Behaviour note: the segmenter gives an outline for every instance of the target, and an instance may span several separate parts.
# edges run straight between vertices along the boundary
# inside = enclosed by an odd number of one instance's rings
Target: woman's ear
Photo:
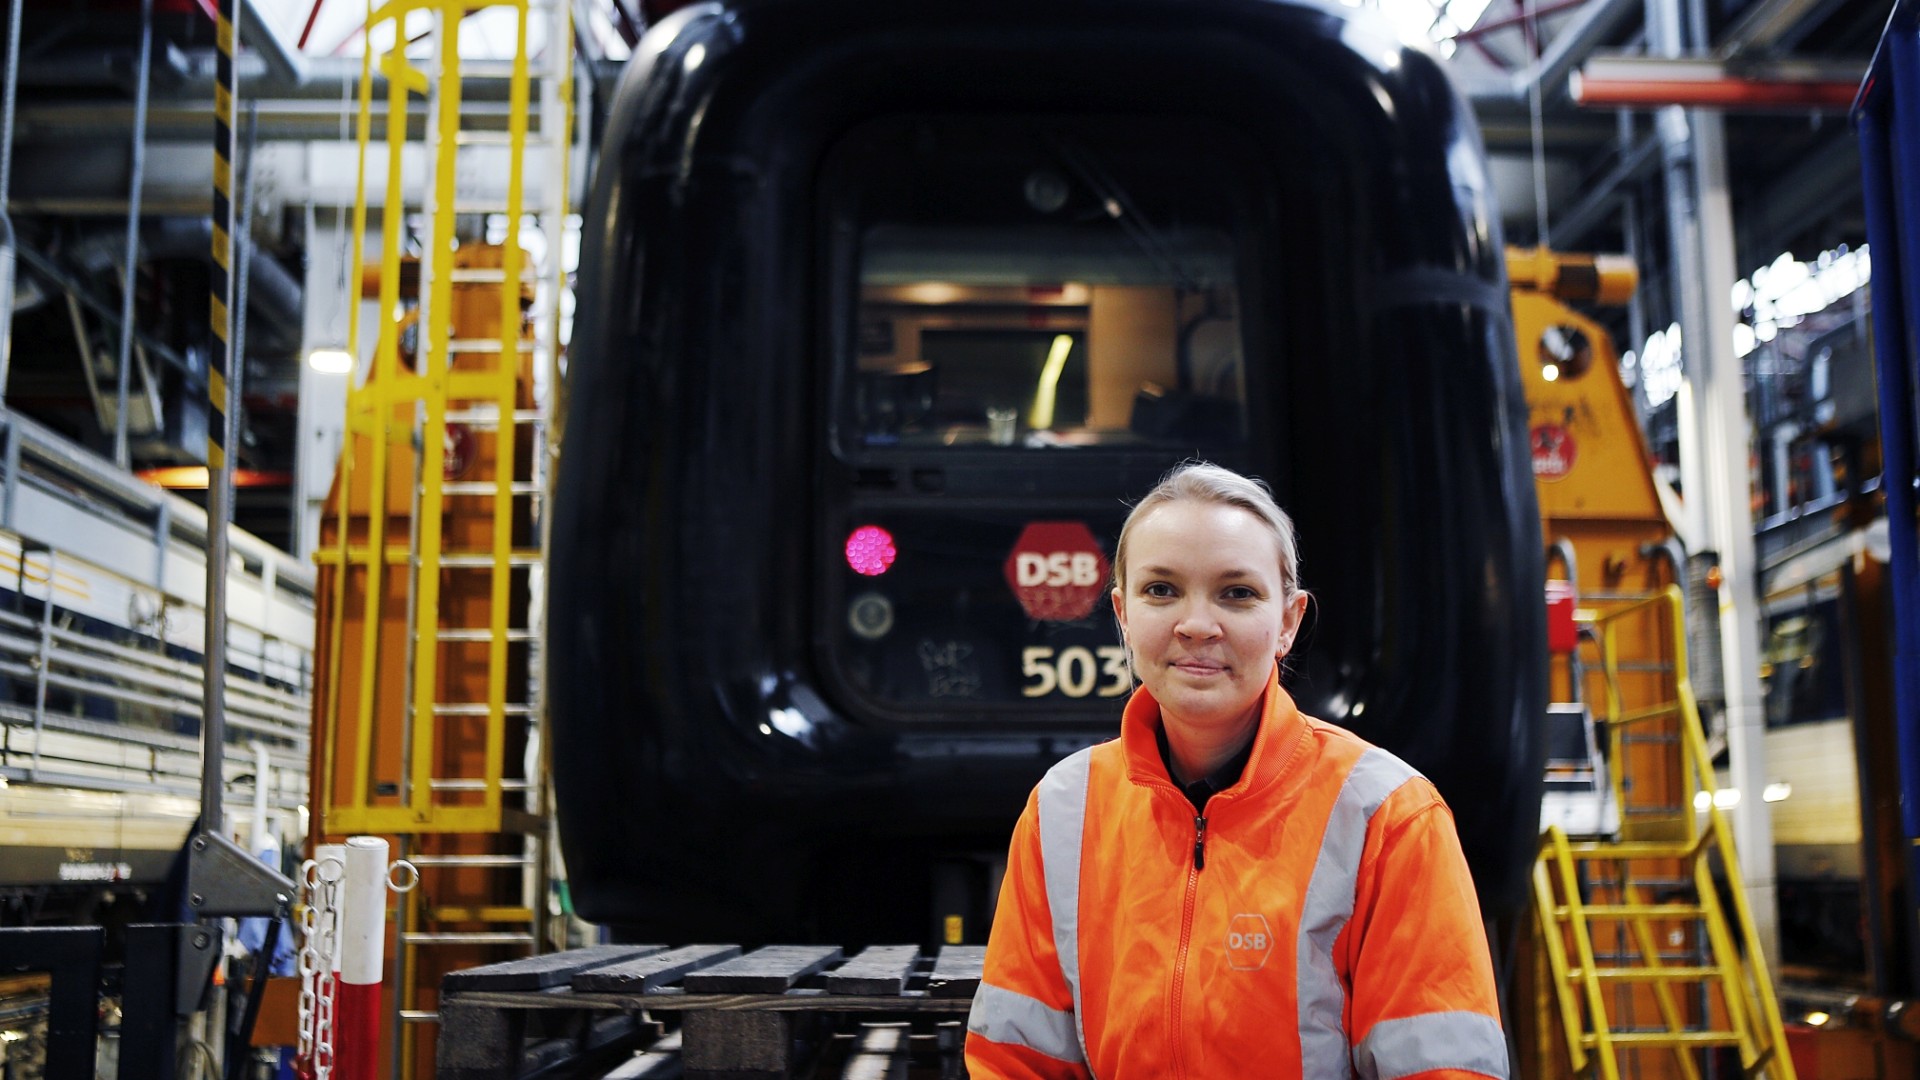
[[[1283,613],[1283,622],[1276,652],[1276,658],[1284,658],[1290,651],[1303,622],[1304,612],[1309,600],[1309,594],[1303,590],[1295,592],[1287,601]]]

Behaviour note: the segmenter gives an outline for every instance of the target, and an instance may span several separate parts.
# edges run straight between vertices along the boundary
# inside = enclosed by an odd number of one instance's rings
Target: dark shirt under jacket
[[[1212,795],[1229,787],[1239,779],[1250,759],[1254,741],[1251,737],[1236,754],[1208,776],[1184,785],[1176,777],[1169,745],[1163,723],[1156,733],[1160,755],[1171,780],[1186,796],[1198,812],[1204,812],[1205,804]]]

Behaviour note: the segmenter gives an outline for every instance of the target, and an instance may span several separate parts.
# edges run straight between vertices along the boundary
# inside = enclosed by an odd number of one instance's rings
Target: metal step
[[[463,79],[511,79],[514,63],[510,60],[483,60],[465,59],[459,64],[458,75]],[[529,82],[557,77],[552,73],[530,63],[527,69]],[[528,0],[527,5],[529,11],[551,10],[553,6],[552,0]]]
[[[472,867],[501,868],[532,865],[536,857],[530,853],[515,855],[489,854],[483,855],[458,854],[454,855],[411,855],[408,860],[418,867]]]
[[[460,215],[473,214],[506,214],[510,210],[505,199],[493,200],[481,200],[457,196],[453,212]],[[523,198],[520,213],[524,215],[543,213],[543,204],[531,198]]]
[[[442,553],[438,561],[441,568],[462,569],[490,569],[500,560],[491,552],[455,551]],[[516,549],[507,556],[506,560],[510,566],[533,566],[543,562],[543,555],[536,549]]]
[[[1595,978],[1608,981],[1651,981],[1706,980],[1718,977],[1720,973],[1716,968],[1691,966],[1677,967],[1640,967],[1596,968],[1593,973]],[[1585,979],[1585,971],[1580,968],[1571,968],[1568,975],[1571,980]]]
[[[447,345],[450,352],[457,353],[483,354],[488,353],[497,354],[503,351],[502,341],[497,338],[455,338],[448,341]],[[516,351],[525,355],[534,352],[535,342],[527,340],[517,340]]]
[[[409,932],[401,934],[402,942],[409,945],[472,945],[495,944],[533,944],[535,938],[531,933],[482,931],[478,932]]]
[[[1584,904],[1579,909],[1587,917],[1607,919],[1648,918],[1678,918],[1695,919],[1704,918],[1705,906],[1698,904]],[[1565,920],[1571,917],[1573,909],[1568,906],[1557,906],[1552,910],[1556,919]]]
[[[1570,853],[1575,860],[1595,861],[1602,860],[1673,859],[1692,858],[1696,852],[1696,843],[1687,841],[1656,841],[1637,841],[1581,843],[1577,842],[1569,844]]]
[[[457,267],[448,273],[453,284],[499,284],[505,282],[505,273],[503,267]],[[535,283],[540,279],[531,267],[522,270],[521,281],[527,283]]]
[[[429,780],[430,790],[459,792],[487,790],[488,786],[486,780],[469,778],[433,778]],[[504,779],[499,782],[499,788],[504,792],[522,792],[530,790],[531,786],[529,781],[521,779]]]
[[[1596,950],[1593,956],[1598,964],[1613,961],[1620,962],[1622,970],[1634,965],[1644,963],[1644,959],[1639,952],[1604,952]],[[1680,966],[1697,964],[1700,959],[1699,950],[1687,953],[1660,952],[1659,959],[1662,963]]]
[[[485,642],[493,640],[495,636],[491,630],[484,628],[448,628],[435,631],[435,639],[442,642]],[[510,628],[503,632],[502,637],[509,642],[522,642],[534,640],[534,634],[530,629]]]
[[[437,716],[488,716],[491,710],[487,703],[468,703],[434,703],[431,707],[432,713]],[[530,705],[519,703],[509,703],[502,708],[505,716],[530,717],[534,715],[534,710]]]
[[[437,1010],[400,1010],[399,1017],[402,1023],[429,1023],[436,1024],[440,1022],[440,1017]]]
[[[498,494],[501,485],[494,481],[464,481],[460,482],[444,482],[441,486],[441,490],[444,495],[462,496],[493,496]],[[528,481],[514,481],[506,485],[510,494],[521,495],[538,493],[541,489],[539,484]]]
[[[479,427],[497,427],[499,422],[499,410],[494,407],[477,407],[457,410],[449,410],[443,418],[449,423],[458,423]],[[543,424],[545,419],[539,410],[514,410],[511,414],[511,422],[515,424]]]
[[[1613,1031],[1608,1036],[1614,1046],[1624,1048],[1654,1048],[1736,1046],[1742,1041],[1738,1033],[1729,1031],[1687,1031],[1675,1032],[1656,1029],[1643,1031]],[[1590,1049],[1597,1044],[1597,1036],[1589,1034],[1582,1037],[1582,1044]]]
[[[464,129],[456,133],[456,144],[464,146],[510,146],[512,142],[511,133],[503,130],[483,129]],[[523,136],[523,145],[530,147],[552,145],[552,140],[530,131]]]
[[[500,905],[484,905],[479,907],[457,906],[434,907],[426,909],[426,917],[437,922],[485,922],[511,924],[531,924],[537,916],[532,909],[522,906]]]

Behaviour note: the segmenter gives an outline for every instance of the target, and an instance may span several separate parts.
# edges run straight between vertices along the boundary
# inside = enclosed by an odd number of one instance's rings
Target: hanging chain
[[[302,906],[298,916],[303,942],[298,967],[301,983],[298,1007],[299,1037],[298,1058],[305,1066],[305,1075],[317,1080],[330,1080],[333,1064],[334,1007],[336,994],[334,962],[338,954],[340,923],[340,890],[345,864],[334,858],[320,860],[306,860],[301,867]]]

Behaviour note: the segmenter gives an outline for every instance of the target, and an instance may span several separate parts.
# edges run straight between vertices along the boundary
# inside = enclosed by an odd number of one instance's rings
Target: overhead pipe
[[[1663,57],[1611,53],[1589,57],[1570,78],[1570,89],[1576,104],[1599,107],[1657,108],[1669,105],[1721,109],[1824,109],[1842,111],[1850,107],[1867,68],[1861,63],[1798,61],[1731,62],[1701,57]]]
[[[24,0],[11,0],[9,7],[6,71],[4,77],[4,89],[0,91],[0,406],[4,406],[10,363],[14,287],[17,241],[10,215],[7,211],[11,172],[15,111],[18,81],[21,16]]]
[[[257,314],[265,330],[255,337],[261,352],[298,351],[297,335],[303,308],[303,285],[276,259],[253,250],[257,245],[244,230],[233,238],[248,266],[247,297],[249,314]],[[149,223],[143,230],[143,243],[150,258],[182,257],[205,258],[211,241],[211,221],[206,218],[169,218]]]
[[[135,112],[131,152],[131,173],[123,264],[124,270],[116,378],[117,411],[114,434],[114,461],[120,468],[130,468],[129,415],[130,374],[135,323],[134,310],[137,279],[140,213],[146,154],[146,125],[148,112],[153,28],[153,0],[141,0],[141,30],[137,72]]]

